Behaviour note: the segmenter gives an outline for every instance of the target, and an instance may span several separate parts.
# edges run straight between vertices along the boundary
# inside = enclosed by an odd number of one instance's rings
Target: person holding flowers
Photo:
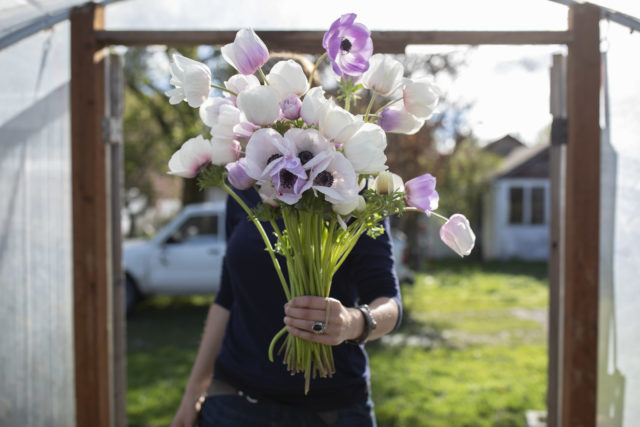
[[[211,140],[198,136],[187,141],[169,160],[170,173],[197,180],[202,187],[219,185],[229,193],[227,205],[227,245],[220,290],[210,308],[198,354],[173,425],[192,426],[196,419],[196,401],[201,405],[201,426],[375,426],[375,418],[370,397],[369,364],[363,344],[395,330],[403,316],[400,292],[394,269],[387,217],[411,210],[435,216],[439,201],[433,176],[426,174],[403,183],[401,177],[386,170],[386,132],[416,133],[435,108],[439,94],[430,81],[403,79],[403,66],[392,58],[374,54],[369,29],[355,21],[355,14],[345,14],[333,23],[322,41],[327,56],[339,78],[344,108],[326,97],[321,87],[310,88],[315,67],[308,79],[299,64],[290,60],[277,62],[265,76],[261,68],[270,57],[266,46],[252,30],[239,30],[234,42],[222,47],[222,57],[240,72],[220,86],[211,85],[211,71],[203,64],[175,54],[171,69],[173,89],[167,92],[171,103],[186,102],[199,109],[202,120],[211,130]],[[461,256],[469,254],[476,239],[465,217],[457,213],[441,227],[441,239]],[[352,115],[350,108],[363,87],[374,93],[364,115]],[[393,98],[376,112],[371,112],[375,96]],[[225,97],[209,98],[211,86],[223,91]]]

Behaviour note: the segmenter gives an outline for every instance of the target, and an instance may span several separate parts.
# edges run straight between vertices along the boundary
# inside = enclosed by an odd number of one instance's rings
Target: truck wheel
[[[128,276],[126,276],[126,295],[125,299],[126,305],[126,310],[127,314],[131,312],[140,298],[139,293],[135,284],[134,280]]]

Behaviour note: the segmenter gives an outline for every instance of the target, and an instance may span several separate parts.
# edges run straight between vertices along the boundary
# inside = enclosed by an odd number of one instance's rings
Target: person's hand
[[[177,412],[172,422],[171,427],[192,427],[195,425],[197,418],[197,411],[199,410],[202,403],[203,399],[202,397],[197,399],[189,396],[185,395],[182,400]]]
[[[285,313],[284,322],[287,327],[287,331],[294,336],[310,341],[331,345],[337,345],[349,339],[355,339],[360,336],[365,327],[363,315],[358,309],[344,307],[341,302],[335,299],[311,296],[303,296],[294,298],[285,304]],[[321,333],[313,332],[313,325],[318,322],[325,322],[325,331]]]

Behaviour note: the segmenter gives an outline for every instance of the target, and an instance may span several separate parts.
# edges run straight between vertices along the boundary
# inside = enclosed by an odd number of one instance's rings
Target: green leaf
[[[200,190],[203,190],[211,187],[218,186],[222,184],[226,175],[226,171],[224,166],[209,164],[201,169],[197,177],[197,183]]]

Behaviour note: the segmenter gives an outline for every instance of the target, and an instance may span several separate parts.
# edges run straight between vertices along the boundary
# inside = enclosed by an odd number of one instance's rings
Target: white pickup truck
[[[125,241],[123,251],[124,270],[126,277],[126,305],[129,312],[141,297],[155,295],[213,294],[218,291],[222,261],[226,248],[225,237],[225,202],[208,202],[188,205],[150,240],[137,240]],[[392,232],[394,245],[393,250],[399,281],[412,281],[412,272],[406,267],[405,241],[401,232]]]

